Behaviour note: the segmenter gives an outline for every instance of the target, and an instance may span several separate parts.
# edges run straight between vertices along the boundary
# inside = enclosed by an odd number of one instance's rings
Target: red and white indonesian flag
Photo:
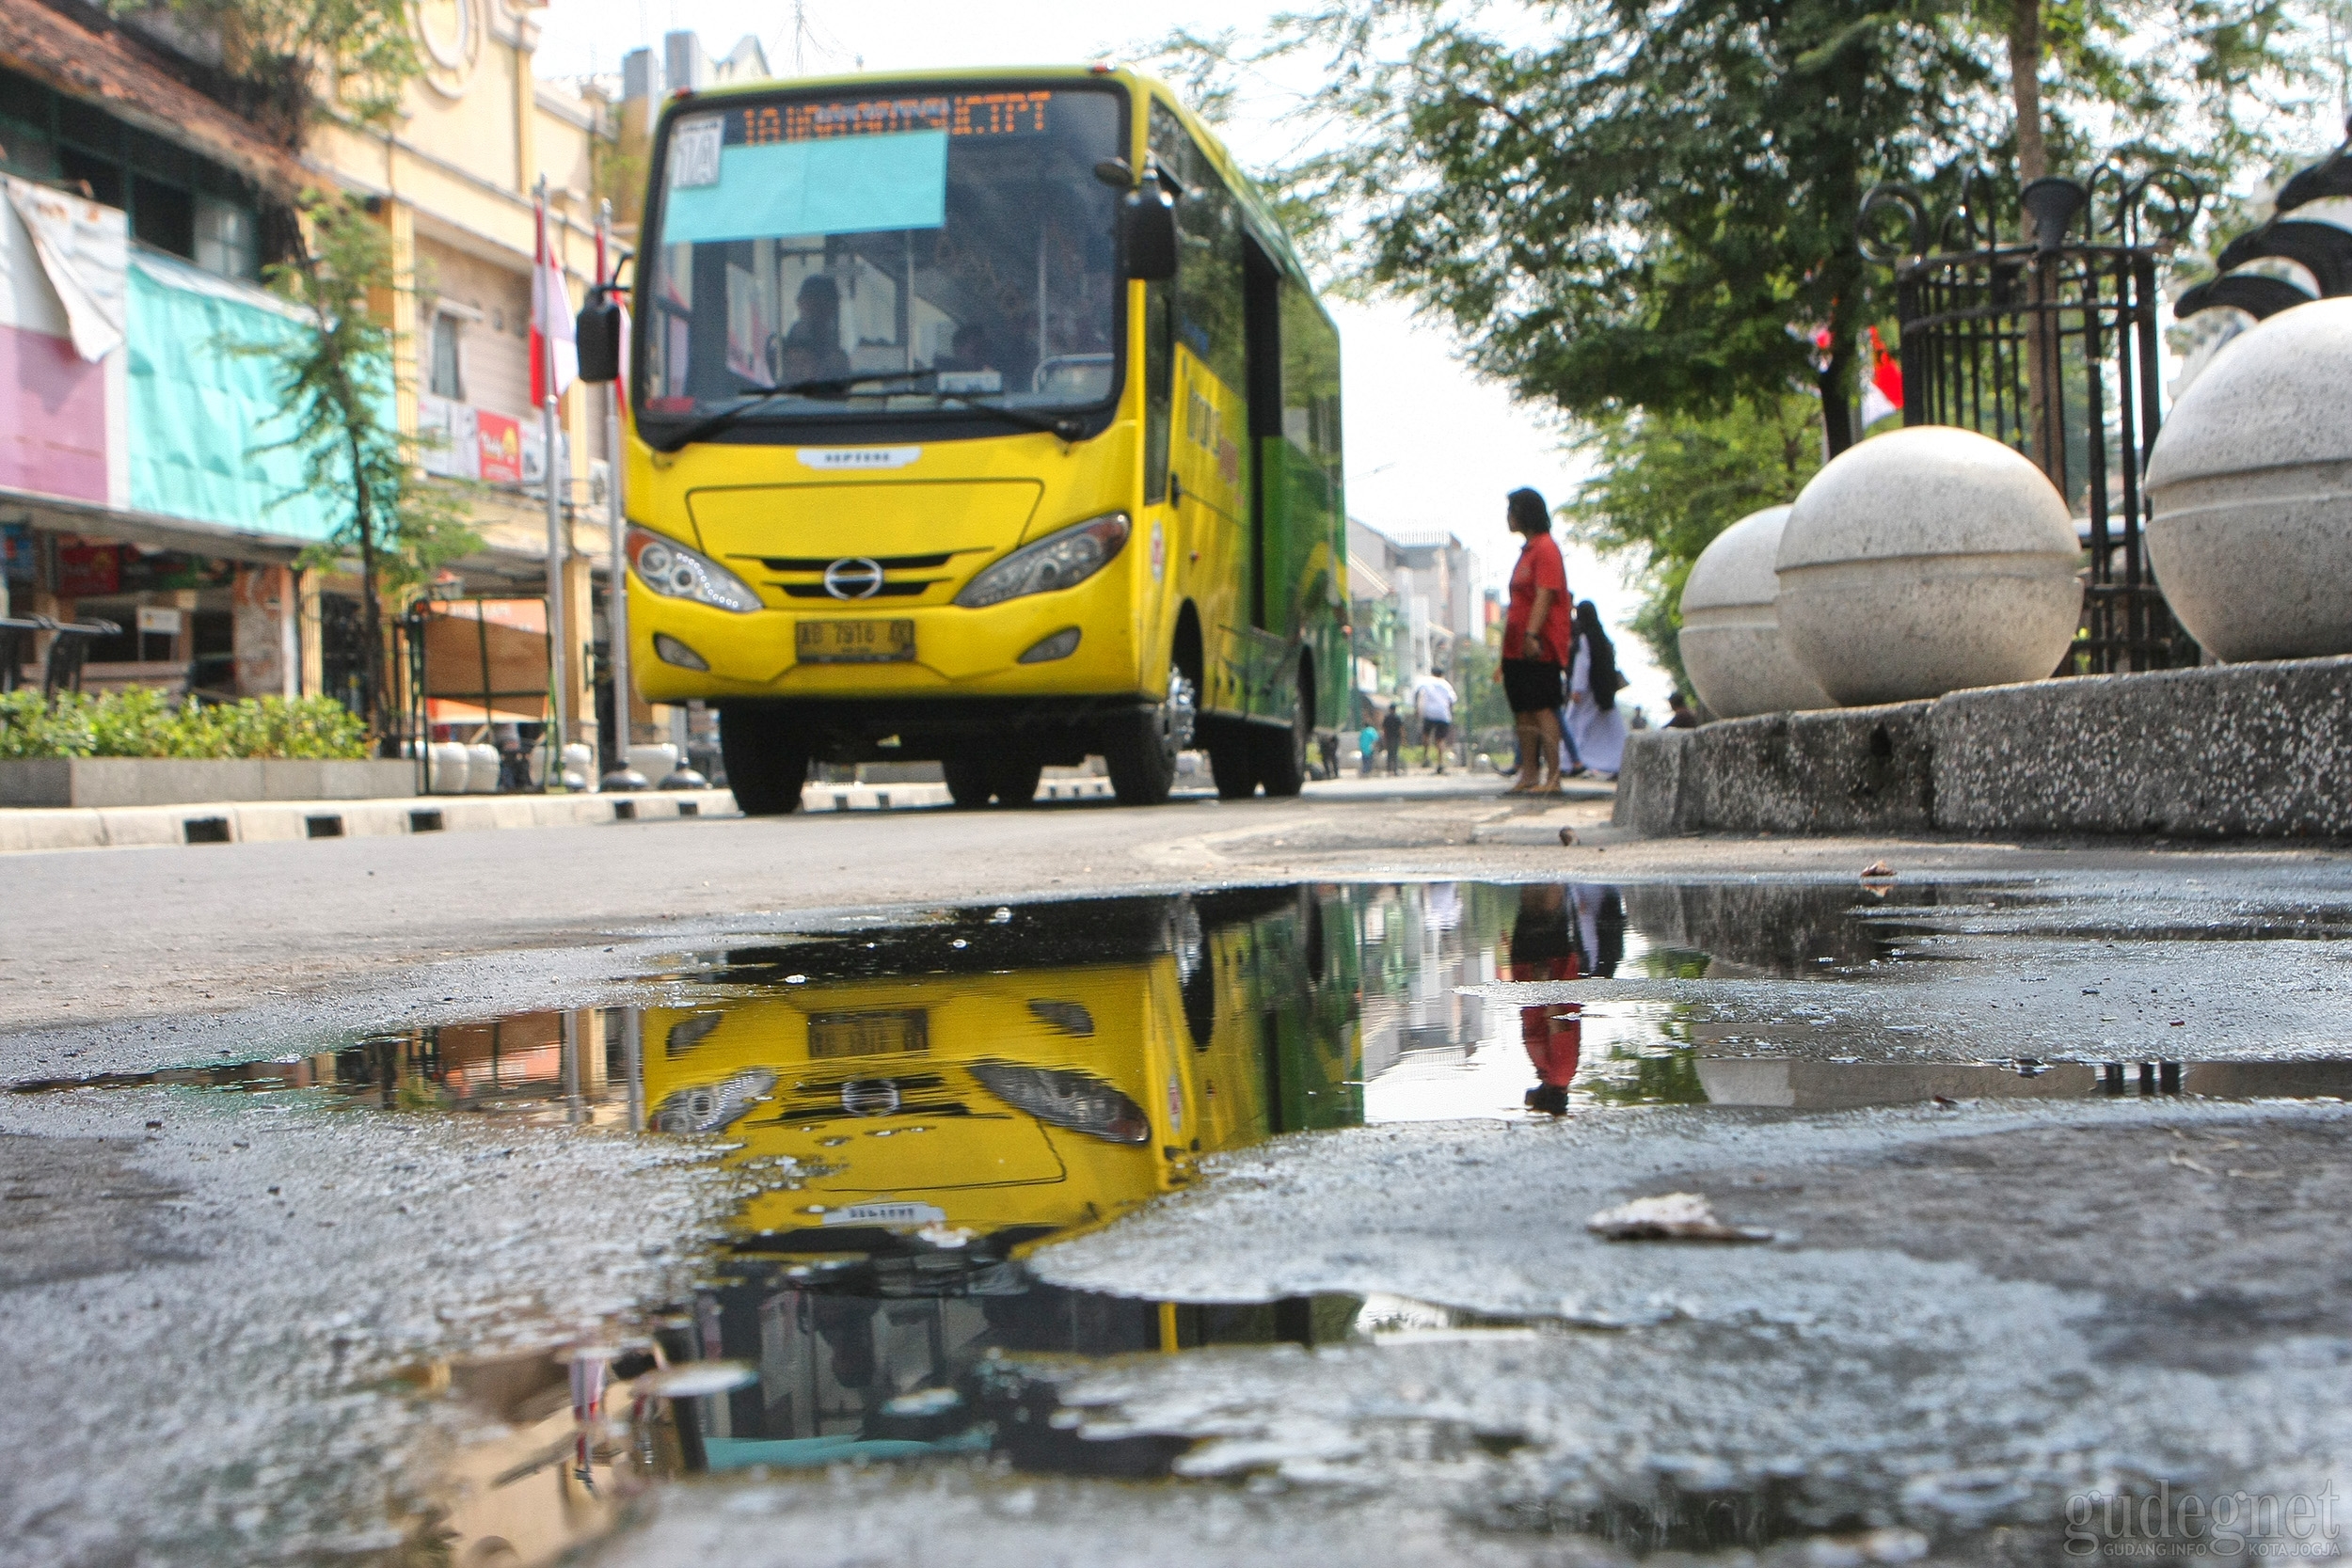
[[[532,405],[537,408],[563,395],[577,377],[579,365],[575,324],[561,265],[549,243],[547,209],[543,199],[536,207],[537,230],[533,277],[531,341]],[[552,371],[552,387],[548,381]]]
[[[1876,327],[1867,328],[1872,359],[1870,373],[1863,391],[1861,409],[1862,428],[1866,431],[1881,420],[1903,411],[1903,390],[1899,363],[1884,345]]]

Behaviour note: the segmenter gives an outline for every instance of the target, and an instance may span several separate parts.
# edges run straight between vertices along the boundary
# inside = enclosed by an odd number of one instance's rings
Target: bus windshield
[[[1107,404],[1119,388],[1115,231],[1119,194],[1092,173],[1098,161],[1121,156],[1122,99],[1114,89],[1069,87],[743,98],[673,120],[652,198],[657,223],[635,397],[649,436],[744,404],[745,426],[826,415],[986,417],[987,408],[1075,410]]]

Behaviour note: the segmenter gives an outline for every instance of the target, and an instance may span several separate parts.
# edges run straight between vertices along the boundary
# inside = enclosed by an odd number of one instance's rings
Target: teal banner
[[[339,500],[305,491],[302,454],[291,449],[269,450],[293,428],[282,408],[281,372],[267,349],[298,341],[304,326],[252,290],[175,261],[139,254],[127,268],[129,505],[135,510],[226,526],[256,535],[312,544],[330,538],[339,519]]]
[[[665,195],[662,240],[667,245],[942,228],[945,220],[948,134],[942,130],[726,147],[720,156],[718,180],[708,185],[670,188]]]

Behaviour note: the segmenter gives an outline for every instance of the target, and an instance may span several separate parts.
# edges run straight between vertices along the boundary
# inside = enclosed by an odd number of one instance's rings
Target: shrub
[[[92,756],[191,759],[358,759],[367,755],[364,722],[335,700],[324,697],[247,699],[230,704],[174,701],[152,689],[135,689],[93,696],[63,694],[52,705],[35,689],[0,694],[0,759]]]

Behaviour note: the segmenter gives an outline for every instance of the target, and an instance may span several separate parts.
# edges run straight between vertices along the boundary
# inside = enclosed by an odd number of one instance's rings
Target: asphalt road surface
[[[1617,837],[1599,800],[1529,808],[1477,780],[1319,786],[1299,801],[918,812],[7,857],[0,868],[0,1068],[25,1091],[0,1101],[0,1321],[21,1351],[0,1416],[0,1564],[787,1563],[2043,1563],[2106,1551],[2312,1556],[2334,1550],[2352,1467],[2346,1100],[2352,1078],[2352,856],[2326,847]],[[876,973],[1020,973],[1163,904],[1179,914],[1174,949],[1226,990],[1183,994],[1198,1086],[1168,1103],[1206,1130],[1263,1092],[1266,1126],[1324,1129],[1167,1149],[1159,1191],[1016,1256],[919,1204],[815,1264],[789,1251],[745,1287],[744,1214],[826,1213],[810,1190],[865,1159],[914,1161],[946,1123],[852,1080],[820,1157],[777,1155],[702,1059],[707,1025]],[[644,1070],[686,1072],[723,1139],[631,1135],[652,1106],[527,1042],[508,1063],[524,1099],[415,1053],[501,1015],[596,1020],[643,1011]],[[1764,1241],[1609,1242],[1585,1227],[1597,1211],[1678,1191]],[[1059,1323],[1139,1324],[1185,1354],[1052,1356],[1019,1314],[1041,1302]],[[771,1443],[745,1421],[784,1421],[818,1367],[865,1418],[853,1434]],[[753,1387],[659,1397],[654,1347],[752,1369]],[[1035,1018],[1090,1040],[1098,1018],[1052,990]],[[1523,1087],[1574,1071],[1565,1116],[1522,1110]],[[1041,905],[1122,893],[1170,896],[1063,919]],[[1089,1114],[1067,1081],[1029,1105],[1065,1127]],[[1286,1081],[1323,1037],[1349,1078]],[[955,1380],[913,1374],[926,1323]],[[809,1271],[906,1268],[857,1289]],[[635,1378],[588,1426],[570,1412]]]

